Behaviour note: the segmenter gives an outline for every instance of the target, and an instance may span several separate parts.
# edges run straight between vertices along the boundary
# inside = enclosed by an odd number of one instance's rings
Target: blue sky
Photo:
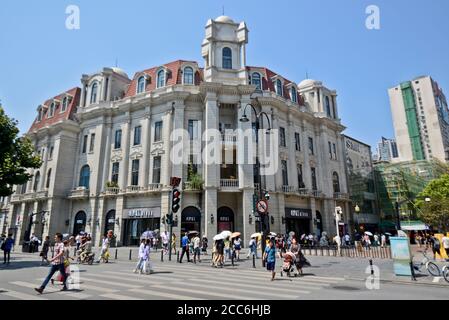
[[[337,90],[340,116],[347,127],[346,134],[372,145],[382,136],[394,137],[393,131],[387,89],[405,80],[429,74],[449,93],[449,0],[424,0],[279,0],[275,1],[257,0],[150,0],[113,1],[109,0],[43,0],[39,1],[2,0],[0,11],[0,98],[8,114],[18,120],[22,133],[28,129],[35,117],[37,106],[49,98],[80,84],[81,74],[94,72],[106,66],[114,66],[117,58],[119,66],[127,71],[130,77],[137,71],[179,59],[197,60],[202,66],[201,47],[206,20],[220,16],[224,4],[225,13],[237,21],[246,21],[249,28],[248,64],[267,67],[296,82],[303,80],[307,72],[310,78],[321,80],[329,87]],[[381,30],[368,30],[365,26],[365,10],[368,5],[376,5],[380,8]],[[73,4],[80,6],[81,30],[65,29],[66,7]]]

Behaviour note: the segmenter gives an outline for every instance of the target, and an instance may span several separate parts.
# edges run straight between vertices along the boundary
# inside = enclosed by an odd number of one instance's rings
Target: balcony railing
[[[310,190],[306,188],[298,188],[297,191],[299,195],[306,196],[310,196]]]
[[[36,193],[32,192],[34,193],[28,193],[23,195],[22,199],[23,201],[27,201],[34,200],[36,196]]]
[[[116,195],[120,193],[120,188],[116,187],[107,187],[105,190],[105,194],[108,195]]]
[[[162,184],[155,183],[151,183],[150,185],[149,183],[147,190],[150,191],[161,191],[163,186],[162,185]]]
[[[349,194],[345,193],[343,193],[337,192],[339,193],[334,193],[334,198],[337,199],[349,200]]]
[[[12,204],[14,202],[18,202],[22,200],[23,195],[19,194],[15,194],[11,196],[11,200]]]
[[[321,198],[323,196],[322,192],[317,190],[313,190],[311,193],[312,196],[316,198]]]
[[[44,199],[48,197],[48,191],[46,190],[42,191],[37,192],[35,198],[38,199]]]
[[[220,182],[220,187],[222,188],[231,189],[235,189],[239,187],[239,180],[237,179],[221,179]]]
[[[237,135],[235,134],[222,134],[221,137],[222,142],[229,143],[236,143],[237,141]]]
[[[186,191],[198,191],[202,190],[202,184],[195,183],[187,181],[183,183],[183,190]]]
[[[295,191],[295,187],[293,186],[286,185],[282,185],[281,190],[283,191],[281,192],[288,193],[294,193]]]
[[[72,190],[69,196],[71,198],[88,198],[89,196],[89,189],[81,188],[77,188],[79,189]]]

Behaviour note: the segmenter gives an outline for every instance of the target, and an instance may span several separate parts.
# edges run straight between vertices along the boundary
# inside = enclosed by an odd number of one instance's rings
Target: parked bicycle
[[[431,260],[427,255],[427,249],[425,249],[422,253],[424,257],[420,263],[418,264],[414,264],[413,266],[416,271],[421,272],[422,272],[422,267],[424,266],[426,270],[431,276],[438,277],[441,275],[441,271],[437,264],[431,261]],[[448,276],[449,278],[449,273]]]
[[[443,277],[445,280],[445,281],[449,283],[449,265],[445,265],[442,269],[442,273]]]

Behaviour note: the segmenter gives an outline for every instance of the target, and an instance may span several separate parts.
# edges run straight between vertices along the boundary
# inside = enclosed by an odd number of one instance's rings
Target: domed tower
[[[202,55],[205,60],[204,78],[206,82],[217,82],[229,84],[246,84],[247,80],[246,63],[246,45],[248,42],[248,32],[245,22],[237,23],[233,21],[230,17],[225,16],[221,16],[213,20],[208,20],[206,27],[206,35],[202,45]]]
[[[337,92],[328,88],[324,86],[322,82],[310,79],[306,79],[299,83],[298,88],[299,93],[303,96],[305,102],[310,108],[313,112],[321,116],[329,118],[334,120],[339,121],[337,102]]]

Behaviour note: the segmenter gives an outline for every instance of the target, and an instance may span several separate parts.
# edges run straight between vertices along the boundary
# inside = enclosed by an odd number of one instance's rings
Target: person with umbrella
[[[241,235],[240,232],[234,232],[231,237],[233,241],[233,255],[237,260],[238,262],[240,259],[241,242],[240,235]]]
[[[248,253],[246,258],[248,259],[251,256],[255,256],[257,260],[257,240],[256,240],[260,235],[260,233],[256,233],[252,235],[251,234],[251,238],[248,245],[249,249]]]

